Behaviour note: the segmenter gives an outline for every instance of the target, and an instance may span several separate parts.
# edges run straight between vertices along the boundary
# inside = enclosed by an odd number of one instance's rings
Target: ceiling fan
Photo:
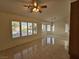
[[[26,7],[27,7],[31,9],[31,12],[40,12],[41,14],[42,10],[40,9],[44,8],[47,8],[47,5],[42,4],[42,6],[39,2],[38,4],[38,0],[32,0],[32,3],[31,4],[27,4],[23,6]]]

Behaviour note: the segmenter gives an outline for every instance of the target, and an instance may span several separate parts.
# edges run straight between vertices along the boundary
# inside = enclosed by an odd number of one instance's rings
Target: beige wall
[[[38,39],[41,33],[41,27],[40,23],[33,18],[23,17],[24,16],[19,16],[12,14],[8,13],[4,13],[0,12],[0,50],[3,50],[9,48],[14,47],[18,45],[23,44],[27,42],[29,42],[33,40]],[[11,33],[11,22],[12,20],[25,21],[35,22],[38,23],[38,33],[39,34],[35,35],[24,37],[13,39],[12,40]]]
[[[60,34],[65,32],[65,22],[62,20],[58,21],[55,23],[55,33],[56,33]]]

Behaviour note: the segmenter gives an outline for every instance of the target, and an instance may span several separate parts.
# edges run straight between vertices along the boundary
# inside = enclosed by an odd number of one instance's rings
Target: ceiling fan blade
[[[42,5],[41,8],[47,8],[47,5]]]
[[[26,4],[28,5],[24,5],[24,7],[28,7],[29,8],[34,6],[30,4],[31,5]]]
[[[40,13],[43,13],[41,12],[43,11],[39,10]]]
[[[24,5],[24,7],[28,7],[28,5]]]

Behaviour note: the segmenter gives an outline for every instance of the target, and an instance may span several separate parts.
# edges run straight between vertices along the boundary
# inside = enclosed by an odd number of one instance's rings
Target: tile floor
[[[50,35],[52,36],[48,35],[50,36],[46,36],[41,39],[38,39],[34,41],[27,44],[24,44],[20,46],[18,46],[14,48],[8,49],[4,51],[1,51],[0,54],[0,59],[69,59],[68,50],[68,38],[57,36]]]

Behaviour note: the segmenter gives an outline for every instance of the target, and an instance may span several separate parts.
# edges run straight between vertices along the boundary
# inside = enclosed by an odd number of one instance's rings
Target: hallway
[[[8,49],[4,51],[1,51],[0,54],[0,59],[69,59],[68,52],[68,36],[66,35],[62,36],[56,35],[49,35],[47,36],[43,36],[42,38],[40,37],[37,41],[37,39],[28,43],[21,45],[18,46],[13,48]]]

